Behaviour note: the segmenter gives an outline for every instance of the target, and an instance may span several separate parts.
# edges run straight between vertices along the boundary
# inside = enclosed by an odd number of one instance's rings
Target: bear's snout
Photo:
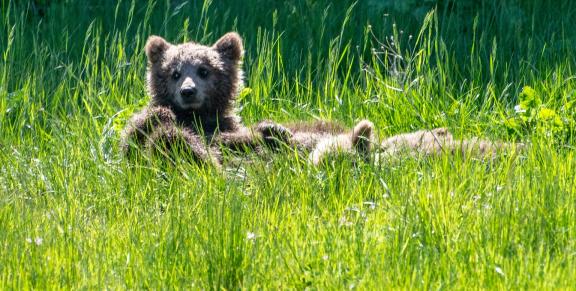
[[[193,87],[187,87],[181,89],[180,94],[181,95],[183,99],[187,99],[189,100],[195,98],[197,94],[197,88]]]

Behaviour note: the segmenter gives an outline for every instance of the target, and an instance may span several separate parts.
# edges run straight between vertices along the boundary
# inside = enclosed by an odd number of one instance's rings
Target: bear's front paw
[[[151,109],[150,110],[148,114],[149,118],[149,120],[155,124],[162,124],[171,123],[176,121],[176,116],[173,111],[168,108],[162,107],[155,107]]]
[[[287,128],[279,124],[271,122],[266,121],[260,123],[256,128],[262,135],[263,140],[265,144],[273,148],[277,148],[282,143],[288,143],[294,134]]]
[[[150,137],[147,142],[146,146],[150,152],[154,155],[166,158],[171,161],[175,161],[183,158],[190,161],[202,164],[211,164],[218,167],[220,166],[219,157],[219,153],[215,151],[204,143],[200,137],[188,130],[170,126],[158,128]]]

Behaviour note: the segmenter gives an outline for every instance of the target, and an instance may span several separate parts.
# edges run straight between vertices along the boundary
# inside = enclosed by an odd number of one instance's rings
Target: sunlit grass
[[[300,289],[308,287],[320,289],[458,289],[571,288],[576,278],[576,193],[573,131],[576,82],[574,77],[576,34],[571,26],[576,7],[570,0],[509,5],[523,10],[505,13],[508,1],[484,1],[473,16],[465,7],[451,15],[443,4],[429,14],[380,10],[369,1],[292,1],[265,3],[258,1],[100,1],[96,4],[70,1],[35,1],[38,7],[16,1],[0,1],[0,289],[128,289],[179,287],[183,289]],[[237,103],[246,124],[265,119],[284,121],[319,118],[337,120],[350,125],[364,117],[374,122],[381,137],[416,129],[446,126],[459,137],[478,136],[528,144],[527,151],[490,161],[464,157],[413,158],[405,155],[382,163],[356,161],[341,156],[315,168],[295,153],[228,157],[223,170],[177,161],[175,166],[159,159],[144,157],[135,163],[124,160],[118,150],[118,131],[128,117],[146,103],[144,42],[150,34],[159,34],[176,43],[189,40],[210,43],[227,31],[238,30],[245,39],[246,94]],[[562,131],[551,130],[543,120],[513,132],[505,121],[513,116],[524,87],[534,88],[543,105],[562,118]]]

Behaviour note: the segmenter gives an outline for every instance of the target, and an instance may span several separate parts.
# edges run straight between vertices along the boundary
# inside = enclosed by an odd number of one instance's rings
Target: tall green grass
[[[576,200],[574,142],[575,66],[576,30],[571,26],[576,7],[572,1],[398,1],[69,1],[0,1],[0,289],[110,288],[261,289],[414,289],[454,289],[571,288],[576,278]],[[314,168],[294,152],[239,158],[231,156],[223,171],[179,161],[174,166],[152,158],[129,164],[118,151],[118,132],[129,115],[146,103],[144,42],[151,33],[161,35],[175,43],[192,40],[208,44],[229,30],[239,31],[245,40],[246,95],[237,103],[247,125],[266,118],[281,121],[321,118],[341,121],[348,124],[367,117],[377,125],[380,137],[416,129],[447,126],[459,137],[479,136],[529,144],[526,151],[517,156],[506,155],[493,162],[461,157],[415,158],[404,156],[380,164],[340,158]],[[514,111],[514,107],[529,98],[540,100],[531,117]],[[542,108],[549,109],[561,120],[561,129],[539,114]],[[522,124],[511,128],[510,119]]]

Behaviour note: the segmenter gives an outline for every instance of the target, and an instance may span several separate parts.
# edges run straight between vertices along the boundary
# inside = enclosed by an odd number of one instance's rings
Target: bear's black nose
[[[183,98],[186,99],[194,98],[195,97],[197,93],[197,89],[192,87],[190,88],[185,88],[181,89],[180,93]]]

